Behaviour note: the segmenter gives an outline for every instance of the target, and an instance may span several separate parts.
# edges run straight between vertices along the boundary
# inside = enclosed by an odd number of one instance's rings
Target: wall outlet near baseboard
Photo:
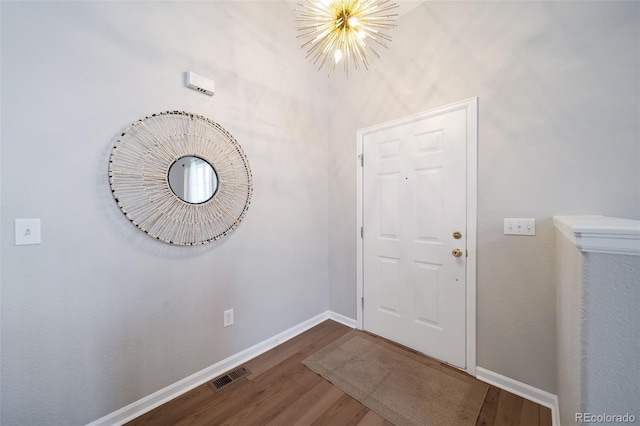
[[[233,309],[228,309],[230,310],[225,310],[224,313],[223,326],[226,327],[233,325],[234,321],[234,313]]]

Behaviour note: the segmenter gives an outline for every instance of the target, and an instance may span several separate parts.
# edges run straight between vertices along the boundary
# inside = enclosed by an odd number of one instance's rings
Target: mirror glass
[[[218,189],[218,180],[216,172],[212,165],[201,158],[193,156],[184,156],[175,161],[169,169],[168,177],[169,185],[174,194],[187,203],[196,204],[201,204],[211,199]]]

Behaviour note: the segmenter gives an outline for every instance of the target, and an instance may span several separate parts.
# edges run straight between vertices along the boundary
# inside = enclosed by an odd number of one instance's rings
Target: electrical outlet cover
[[[233,314],[233,310],[234,309],[224,310],[223,326],[226,327],[233,325],[234,321]]]
[[[29,245],[40,244],[41,242],[40,219],[15,219],[15,245]]]

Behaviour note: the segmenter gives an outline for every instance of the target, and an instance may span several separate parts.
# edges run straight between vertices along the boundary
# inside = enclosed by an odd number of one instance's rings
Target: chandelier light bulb
[[[373,45],[388,48],[386,42],[391,41],[391,37],[382,31],[395,27],[396,14],[388,14],[389,11],[399,6],[390,0],[304,0],[297,12],[296,21],[305,23],[296,29],[301,33],[296,37],[305,41],[300,48],[308,48],[306,57],[314,64],[318,65],[318,71],[327,63],[330,74],[339,62],[343,61],[343,68],[348,77],[350,65],[357,69],[361,64],[368,70],[370,59],[370,54],[380,57]],[[328,60],[332,54],[334,61]]]

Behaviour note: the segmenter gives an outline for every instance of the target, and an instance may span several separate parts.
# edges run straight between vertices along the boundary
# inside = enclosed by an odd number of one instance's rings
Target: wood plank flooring
[[[252,372],[249,376],[216,393],[206,383],[128,423],[137,426],[189,425],[193,426],[210,425],[340,425],[380,426],[392,424],[304,366],[300,361],[352,330],[346,326],[328,320],[244,364]],[[551,426],[551,411],[547,408],[490,385],[475,426]],[[439,364],[442,368],[465,374],[444,364]]]

